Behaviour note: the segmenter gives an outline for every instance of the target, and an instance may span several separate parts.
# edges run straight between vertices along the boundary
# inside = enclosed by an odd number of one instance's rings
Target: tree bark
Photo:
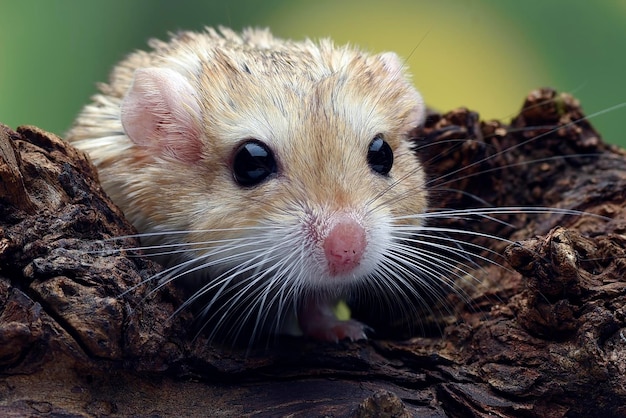
[[[477,113],[462,109],[430,114],[424,127],[415,131],[416,148],[431,180],[431,204],[441,208],[469,208],[487,202],[494,207],[524,206],[561,208],[586,212],[581,216],[561,212],[504,214],[492,223],[467,217],[439,220],[439,226],[469,229],[509,240],[497,242],[478,236],[467,244],[485,246],[506,258],[506,267],[486,263],[470,273],[481,282],[463,288],[464,300],[452,293],[446,303],[455,309],[436,318],[376,318],[356,303],[354,313],[377,329],[388,330],[367,341],[326,344],[286,336],[271,346],[251,350],[217,347],[195,334],[192,315],[186,311],[173,315],[184,295],[171,285],[156,290],[152,278],[161,268],[133,249],[139,242],[129,236],[136,232],[100,188],[95,169],[84,155],[54,135],[32,127],[0,128],[0,416],[162,416],[243,415],[294,416],[522,416],[561,417],[626,416],[626,260],[624,246],[626,239],[626,152],[603,142],[572,97],[546,89],[530,93],[520,114],[508,125],[494,121],[480,121]],[[418,336],[408,334],[418,320],[425,324]]]

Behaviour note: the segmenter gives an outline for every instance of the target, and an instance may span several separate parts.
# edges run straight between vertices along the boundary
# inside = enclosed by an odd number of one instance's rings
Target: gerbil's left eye
[[[271,175],[277,172],[277,165],[271,150],[263,143],[255,140],[251,140],[241,145],[235,154],[233,162],[233,174],[236,181],[239,185],[246,187],[254,186],[262,182]]]
[[[372,170],[382,175],[387,175],[391,169],[393,164],[393,151],[387,142],[383,139],[381,135],[377,135],[370,143],[367,156],[367,160]]]

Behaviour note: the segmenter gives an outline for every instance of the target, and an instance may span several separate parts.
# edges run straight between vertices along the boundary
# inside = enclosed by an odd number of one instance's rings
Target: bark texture
[[[370,341],[333,345],[286,337],[270,348],[250,351],[215,347],[196,337],[188,311],[171,317],[183,296],[174,288],[166,286],[156,291],[150,278],[161,268],[132,249],[139,244],[132,238],[111,239],[135,232],[99,187],[96,171],[85,156],[57,137],[33,127],[0,128],[0,416],[200,416],[205,415],[393,417],[424,416],[522,416],[559,417],[626,416],[626,209],[626,153],[603,142],[572,97],[546,89],[530,93],[520,114],[509,124],[480,120],[478,114],[465,109],[430,115],[424,128],[415,131],[416,148],[432,180],[432,205],[443,208],[530,206],[582,210],[589,215],[541,214],[505,214],[492,222],[465,217],[438,221],[439,225],[467,229],[500,236],[514,243],[498,242],[478,236],[468,243],[485,246],[506,258],[506,268],[486,263],[470,273],[482,281],[464,289],[467,301],[448,299],[455,311],[427,321],[418,337],[406,334],[419,318],[378,319],[357,305],[354,313],[382,331]]]

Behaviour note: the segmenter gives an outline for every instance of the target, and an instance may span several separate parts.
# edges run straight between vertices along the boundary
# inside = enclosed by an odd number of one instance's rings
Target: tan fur
[[[295,224],[305,216],[321,217],[330,212],[356,212],[365,224],[374,226],[385,217],[409,215],[424,212],[427,203],[423,172],[407,140],[407,134],[423,111],[421,98],[401,71],[391,70],[382,56],[368,54],[349,46],[335,47],[330,40],[294,42],[275,38],[266,30],[246,30],[240,35],[226,29],[208,30],[203,33],[181,33],[168,42],[151,41],[152,52],[134,52],[113,70],[109,83],[100,85],[100,93],[86,106],[66,138],[88,153],[98,168],[103,186],[140,232],[221,229],[217,232],[192,232],[187,239],[194,241],[228,238],[239,233],[226,228],[255,225],[260,222]],[[202,158],[195,164],[159,159],[133,144],[125,134],[120,121],[120,103],[131,85],[134,69],[160,66],[171,68],[183,74],[197,91],[201,100]],[[234,148],[244,140],[252,138],[265,142],[274,150],[279,168],[278,181],[267,181],[254,188],[241,188],[234,182],[230,167]],[[368,145],[377,134],[382,134],[394,151],[394,164],[388,179],[372,172],[366,161]]]

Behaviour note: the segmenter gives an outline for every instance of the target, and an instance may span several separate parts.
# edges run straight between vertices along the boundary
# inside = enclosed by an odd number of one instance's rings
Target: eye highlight
[[[267,145],[256,140],[249,140],[241,145],[235,153],[232,167],[234,180],[241,186],[246,187],[251,187],[259,184],[277,172],[277,164],[272,152]]]
[[[387,176],[393,165],[393,151],[387,142],[383,138],[379,133],[371,142],[368,149],[367,160],[370,167],[376,173]]]

